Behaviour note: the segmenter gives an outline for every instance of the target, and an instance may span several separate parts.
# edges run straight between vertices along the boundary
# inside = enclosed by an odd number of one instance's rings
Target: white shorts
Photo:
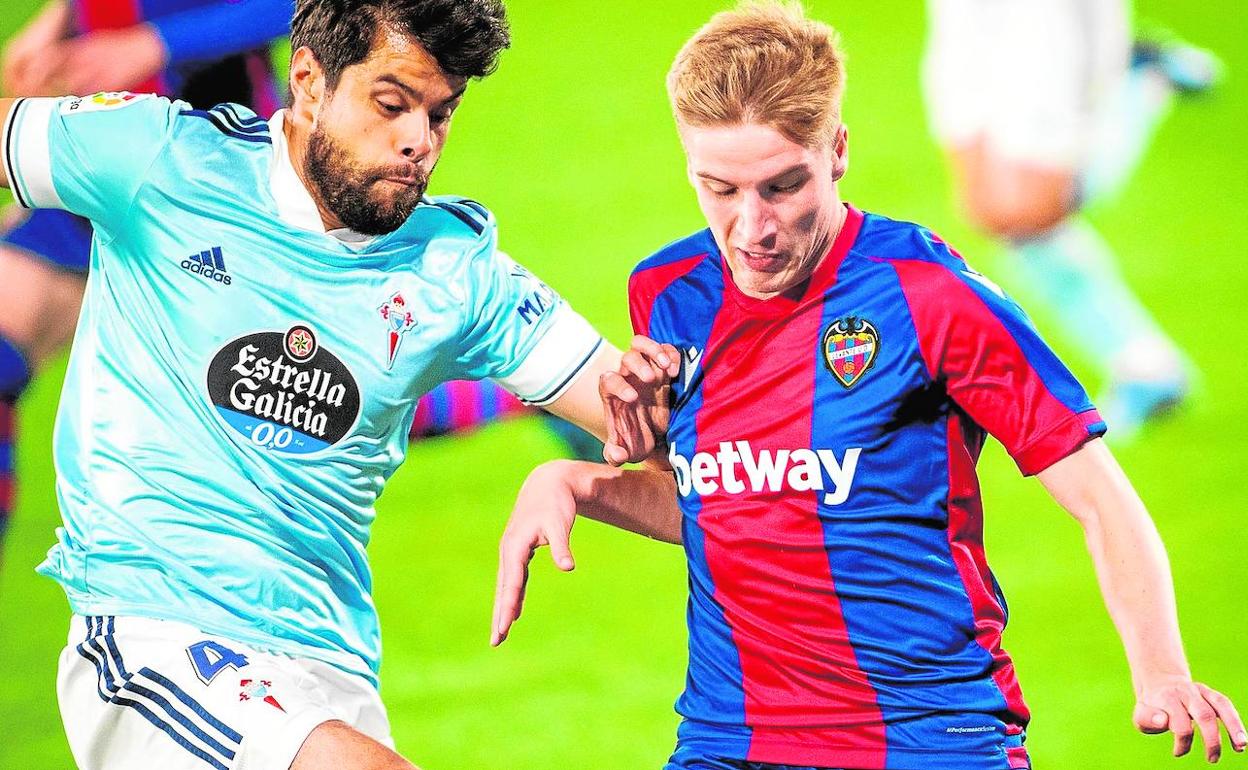
[[[945,147],[960,147],[982,139],[998,157],[1043,167],[1074,170],[1083,165],[1096,129],[1097,109],[1111,98],[1128,69],[1130,48],[1129,13],[1126,0],[928,0],[928,44],[923,66],[924,93],[933,132]]]
[[[74,617],[59,663],[57,686],[60,709],[74,760],[84,770],[155,768],[162,770],[287,770],[306,738],[318,724],[340,719],[380,742],[392,747],[388,719],[376,689],[370,682],[319,661],[263,652],[181,623],[133,617]]]

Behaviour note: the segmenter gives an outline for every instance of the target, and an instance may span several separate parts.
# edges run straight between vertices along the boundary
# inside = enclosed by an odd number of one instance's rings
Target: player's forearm
[[[574,461],[558,461],[558,471],[569,486],[577,503],[577,514],[629,531],[666,542],[679,544],[681,540],[681,515],[677,502],[675,484],[671,474],[651,469],[621,469],[597,463]]]
[[[1088,547],[1093,559],[1106,605],[1123,641],[1137,690],[1152,677],[1176,675],[1186,677],[1190,674],[1179,631],[1174,589],[1167,556],[1156,528],[1135,493],[1116,490],[1108,493],[1082,520]]]
[[[1152,520],[1126,476],[1099,439],[1039,475],[1051,494],[1081,523],[1106,604],[1124,645],[1137,691],[1141,685],[1160,677],[1190,675],[1179,630],[1173,584],[1165,548]]]

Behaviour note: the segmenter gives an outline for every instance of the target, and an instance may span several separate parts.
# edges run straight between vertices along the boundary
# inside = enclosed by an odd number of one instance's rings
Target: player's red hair
[[[681,48],[667,77],[668,91],[678,124],[698,127],[755,123],[772,127],[791,140],[806,146],[832,142],[841,123],[841,99],[844,87],[844,57],[839,48],[837,34],[829,25],[806,17],[800,3],[780,0],[748,0],[733,10],[718,13]]]

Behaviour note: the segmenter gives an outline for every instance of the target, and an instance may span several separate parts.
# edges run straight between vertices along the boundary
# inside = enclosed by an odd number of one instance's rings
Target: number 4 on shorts
[[[249,665],[246,656],[235,652],[215,641],[205,640],[189,646],[186,651],[197,676],[205,685],[209,685],[215,677],[227,668],[236,670]]]

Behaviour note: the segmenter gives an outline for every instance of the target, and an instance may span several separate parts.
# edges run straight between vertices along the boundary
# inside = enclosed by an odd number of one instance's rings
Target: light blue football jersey
[[[16,197],[23,205],[62,208],[91,219],[95,229],[88,286],[64,385],[53,441],[63,526],[40,571],[62,583],[73,611],[83,615],[133,615],[176,620],[259,648],[322,659],[376,682],[381,643],[365,549],[382,486],[402,461],[417,399],[440,381],[492,377],[531,404],[555,400],[604,345],[600,336],[555,293],[497,249],[495,221],[481,205],[461,198],[428,198],[396,232],[371,239],[348,233],[327,234],[288,157],[279,113],[267,122],[241,107],[222,105],[206,112],[150,95],[102,94],[93,97],[19,100],[4,128],[4,161]]]

